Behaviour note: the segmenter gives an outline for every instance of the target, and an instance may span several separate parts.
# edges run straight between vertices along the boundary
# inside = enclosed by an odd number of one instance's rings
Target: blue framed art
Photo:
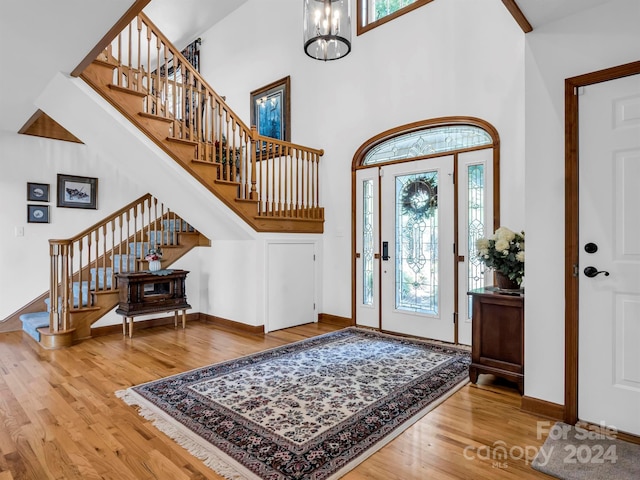
[[[251,125],[255,125],[258,132],[261,135],[284,141],[290,141],[290,77],[288,76],[251,92]]]

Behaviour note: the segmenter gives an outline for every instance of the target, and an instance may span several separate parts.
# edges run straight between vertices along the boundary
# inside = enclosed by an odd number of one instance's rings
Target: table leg
[[[133,317],[130,317],[129,320],[129,337],[132,338],[133,329],[133,325],[134,321]]]
[[[125,316],[123,316],[122,322],[123,336],[126,336],[126,329],[127,317]]]
[[[182,326],[184,330],[186,327],[186,310],[182,310]]]
[[[174,329],[177,329],[178,323],[178,310],[174,311]]]

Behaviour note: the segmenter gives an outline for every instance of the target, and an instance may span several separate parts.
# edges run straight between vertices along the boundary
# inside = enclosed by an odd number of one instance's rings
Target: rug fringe
[[[139,415],[148,420],[159,430],[168,436],[191,454],[203,462],[206,466],[210,468],[220,475],[230,480],[247,480],[249,477],[241,473],[228,462],[216,455],[210,449],[214,446],[208,447],[186,434],[184,427],[175,426],[158,412],[157,412],[147,404],[145,400],[131,389],[115,391],[115,395],[127,404],[131,406],[135,406],[139,408]]]

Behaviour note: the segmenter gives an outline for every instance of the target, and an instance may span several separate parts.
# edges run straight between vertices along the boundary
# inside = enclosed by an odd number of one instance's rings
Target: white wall
[[[84,145],[0,131],[0,148],[3,165],[0,180],[0,267],[2,271],[12,273],[0,275],[0,319],[5,318],[44,292],[49,288],[49,251],[48,240],[52,238],[67,238],[90,226],[121,207],[146,193],[143,188],[124,172],[116,170],[108,158]],[[58,173],[92,177],[98,177],[98,210],[56,207],[56,179]],[[27,223],[26,182],[46,183],[50,185],[50,224]],[[24,236],[18,238],[13,230],[17,227],[24,229]]]
[[[242,118],[249,121],[249,92],[286,76],[291,75],[291,108],[292,142],[326,150],[321,162],[321,203],[325,208],[322,312],[351,318],[351,166],[354,153],[363,142],[384,130],[415,121],[437,117],[462,115],[479,117],[495,125],[501,137],[502,165],[502,223],[516,229],[524,228],[524,35],[503,5],[492,0],[462,0],[434,2],[356,38],[353,24],[352,53],[339,61],[321,62],[306,57],[302,48],[302,2],[295,0],[251,0],[203,35],[201,58],[203,76]]]
[[[126,170],[116,168],[116,162],[85,145],[5,132],[0,132],[0,151],[3,164],[0,180],[0,269],[10,275],[0,275],[0,320],[5,318],[49,289],[49,251],[48,240],[52,238],[67,238],[76,234],[147,192],[137,177],[127,174]],[[92,177],[98,177],[98,210],[69,208],[57,208],[56,203],[56,181],[58,173]],[[199,276],[197,254],[198,249],[194,249],[172,266],[194,271],[187,283],[187,294],[194,311],[199,311]],[[50,205],[50,224],[26,223],[27,203]],[[27,182],[45,183],[50,185],[50,199],[48,203],[26,201]],[[121,317],[112,312],[93,325],[98,326],[121,322]],[[24,229],[24,236],[15,236],[15,228]]]
[[[525,395],[564,405],[564,136],[564,79],[637,60],[640,56],[640,3],[636,0],[615,0],[600,6],[536,29],[526,36],[526,181],[525,185],[526,197],[527,239],[525,327]]]

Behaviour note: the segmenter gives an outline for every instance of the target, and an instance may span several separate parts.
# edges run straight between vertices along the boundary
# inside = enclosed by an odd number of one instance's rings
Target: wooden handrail
[[[49,243],[69,243],[77,240],[82,237],[86,236],[86,235],[107,223],[115,219],[132,208],[148,199],[152,198],[151,194],[145,194],[145,195],[131,202],[117,211],[76,235],[67,239],[50,239]]]
[[[168,40],[145,14],[140,13],[113,41],[98,59],[113,66],[113,83],[117,88],[134,91],[142,98],[141,112],[148,117],[162,118],[169,125],[168,136],[159,141],[172,141],[194,146],[194,157],[181,162],[188,169],[191,161],[218,165],[217,180],[238,184],[237,199],[258,201],[257,216],[316,219],[322,220],[323,212],[318,203],[319,160],[325,151],[259,135],[254,126],[249,128],[229,107],[181,53]]]
[[[177,244],[177,235],[182,232],[196,232],[193,228],[151,195],[145,194],[97,223],[68,239],[50,239],[50,303],[49,328],[51,333],[68,332],[72,327],[70,317],[72,312],[92,307],[92,294],[96,292],[112,292],[117,290],[115,275],[120,272],[138,271],[144,263],[144,258],[149,249],[169,247]]]

